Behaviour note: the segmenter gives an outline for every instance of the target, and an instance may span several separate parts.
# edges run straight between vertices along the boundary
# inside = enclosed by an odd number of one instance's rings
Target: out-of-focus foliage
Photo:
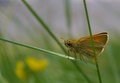
[[[37,72],[35,71],[40,71],[42,72],[36,73],[24,82],[27,83],[81,83],[87,83],[86,79],[84,77],[76,68],[71,62],[69,59],[62,58],[57,56],[52,56],[48,54],[37,51],[23,47],[7,43],[0,41],[0,83],[22,83],[23,81],[19,79],[15,72],[17,67],[16,68],[16,64],[20,65],[21,67],[26,66],[26,70],[27,70],[29,66],[31,70]],[[120,3],[118,0],[111,0],[107,1],[99,0],[88,0],[87,4],[90,18],[91,25],[93,33],[98,33],[103,31],[107,31],[108,32],[110,36],[108,44],[106,46],[104,51],[99,58],[99,65],[103,83],[119,83],[120,81],[120,76],[119,71],[120,73],[120,68],[119,64],[120,62],[119,57],[120,59],[120,53],[119,49],[120,47],[119,40],[120,36],[119,32],[120,28],[119,17],[120,13],[119,9]],[[60,53],[64,53],[59,47],[58,42],[55,42],[52,38],[42,27],[36,20],[33,16],[23,4],[20,0],[2,0],[5,2],[0,3],[0,37],[4,37],[13,40],[17,41],[38,47],[46,49],[52,51]],[[65,11],[64,0],[26,0],[42,18],[50,28],[50,29],[61,42],[63,42],[60,38],[61,36],[66,39],[72,38],[76,39],[80,37],[88,35],[88,30],[82,1],[80,0],[70,0],[71,6],[71,28],[69,31],[67,27],[66,28]],[[97,83],[98,79],[96,74],[96,70],[93,69],[89,67],[78,62],[77,64],[78,64],[85,73],[90,79],[92,83]],[[40,61],[44,59],[46,59],[49,61],[49,65],[47,67],[47,62],[42,62]],[[36,59],[31,59],[26,62],[26,57],[33,57]],[[41,69],[41,65],[44,71],[39,70]],[[71,36],[68,34],[71,33]]]

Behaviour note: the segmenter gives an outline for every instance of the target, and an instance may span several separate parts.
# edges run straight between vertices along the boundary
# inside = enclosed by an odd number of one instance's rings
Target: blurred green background
[[[1,41],[0,42],[0,83],[99,83],[98,80],[98,76],[95,69],[81,63],[77,62],[77,64],[83,72],[84,72],[85,76],[83,75],[71,61],[71,60],[57,56],[54,56],[50,54],[45,53],[24,47]],[[93,34],[98,33],[105,31],[108,32],[109,36],[110,36],[108,44],[106,46],[104,51],[98,59],[98,60],[101,76],[103,83],[120,83],[120,65],[119,67],[120,59],[120,46],[119,42],[120,36],[119,30],[120,32],[120,13],[119,9],[120,5],[120,1],[116,0],[111,0],[107,1],[101,0],[87,0],[87,4],[89,15],[91,25]],[[21,0],[0,0],[0,37],[9,39],[15,41],[38,47],[58,53],[63,54],[65,54],[59,46],[58,44],[50,35],[44,28],[36,19],[23,3]],[[62,37],[66,39],[77,39],[84,36],[89,35],[83,2],[82,0],[26,0],[30,5],[37,13],[47,25],[56,38],[61,42],[63,42],[64,41],[59,38]],[[16,70],[16,65],[19,60],[23,61],[24,65],[25,66],[26,66],[25,59],[28,57],[33,57],[39,60],[47,60],[48,64],[44,70],[33,74],[26,79],[27,80],[22,80],[17,76],[15,72]],[[89,78],[90,82],[84,77],[86,76]],[[63,45],[65,47],[66,51],[68,49]]]

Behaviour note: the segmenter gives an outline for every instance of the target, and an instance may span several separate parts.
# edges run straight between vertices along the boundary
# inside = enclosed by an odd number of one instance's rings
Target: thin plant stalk
[[[85,12],[86,13],[86,17],[88,25],[88,29],[89,29],[90,36],[92,47],[94,53],[94,57],[96,65],[98,78],[99,79],[99,83],[102,83],[102,81],[99,68],[98,61],[97,57],[96,56],[94,44],[93,40],[91,27],[88,13],[86,2],[86,0],[83,0]]]
[[[10,40],[3,38],[0,37],[0,40],[14,44],[25,47],[36,50],[47,53],[58,56],[65,58],[67,58],[68,60],[68,56],[65,56],[65,55],[54,52],[50,51],[40,48],[33,46],[21,43]],[[89,63],[87,64],[83,62],[78,59],[76,59],[72,57],[69,56],[69,58],[70,60],[75,61],[76,60],[82,63],[83,64],[87,65],[94,69],[96,69],[94,65]]]
[[[68,32],[68,36],[71,37],[72,37],[71,32],[71,5],[70,0],[64,0],[65,5],[65,9],[66,19],[67,28]]]

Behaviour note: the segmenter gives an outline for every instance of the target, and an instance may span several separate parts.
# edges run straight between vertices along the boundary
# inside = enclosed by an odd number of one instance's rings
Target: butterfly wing
[[[92,50],[92,45],[91,41],[90,36],[86,36],[88,37],[83,37],[76,41],[75,47],[78,49],[78,53],[79,52],[83,55],[84,55],[88,58],[93,59],[94,55],[93,48]],[[93,38],[93,39],[94,44],[95,52],[98,56],[101,52],[102,54],[102,52],[104,49],[104,47],[108,40],[108,34],[105,32],[97,34],[96,34],[92,36]]]

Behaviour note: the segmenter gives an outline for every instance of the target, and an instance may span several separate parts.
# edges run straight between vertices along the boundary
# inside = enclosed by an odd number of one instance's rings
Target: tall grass
[[[90,35],[92,47],[94,53],[94,57],[96,65],[98,77],[99,79],[99,83],[102,83],[102,81],[99,68],[98,61],[97,57],[96,56],[94,44],[92,36],[92,32],[90,22],[87,8],[86,1],[87,0],[83,0],[84,4],[85,11],[86,15],[86,19],[88,24],[88,27]]]
[[[39,16],[38,15],[32,8],[25,0],[22,0],[22,1],[25,5],[30,11],[33,15],[43,27],[49,34],[58,44],[59,41],[58,40],[52,32],[49,27],[50,26],[46,26],[48,25],[43,21],[41,17]],[[67,25],[69,28],[71,23],[70,18],[70,9],[68,8],[69,6],[69,1],[66,1],[66,11],[67,21]],[[72,61],[73,64],[76,64],[75,66],[78,66],[76,67],[78,70],[78,71],[82,72],[82,73],[86,80],[90,83],[90,81],[88,77],[87,77],[85,73],[84,75],[84,73],[78,65],[75,63],[77,62]],[[63,51],[67,54],[66,50],[65,50],[61,44],[59,44],[59,45]]]
[[[115,61],[113,58],[114,58],[112,55],[118,55],[118,53],[116,53],[116,50],[119,52],[119,45],[118,47],[116,42],[115,44],[117,46],[117,49],[114,49],[115,48],[114,46],[112,50],[108,48],[106,54],[102,54],[105,55],[109,54],[111,56],[106,57],[106,59],[103,55],[103,58],[102,59],[106,61],[98,64],[98,60],[96,56],[93,39],[92,36],[92,31],[90,23],[89,14],[87,7],[86,0],[83,0],[85,13],[86,14],[86,18],[88,25],[88,29],[90,34],[91,42],[93,48],[95,61],[95,65],[90,63],[87,63],[87,64],[80,60],[79,59],[75,60],[75,58],[71,57],[68,58],[66,49],[60,44],[58,44],[59,41],[55,34],[52,30],[50,26],[43,20],[41,16],[38,15],[32,7],[28,3],[26,0],[21,0],[25,6],[30,12],[35,19],[36,17],[36,19],[40,25],[42,25],[47,34],[47,36],[43,36],[43,33],[42,35],[44,39],[40,39],[40,41],[43,41],[49,50],[45,49],[41,48],[43,47],[38,47],[28,44],[23,43],[9,39],[5,38],[4,33],[3,34],[1,29],[0,32],[0,83],[81,83],[97,83],[99,78],[99,83],[105,82],[104,83],[108,82],[109,83],[113,83],[113,82],[115,78],[115,83],[119,83],[119,65],[120,64],[116,64],[118,60],[118,63],[119,63],[119,56],[115,56],[118,57]],[[16,63],[20,60],[21,60],[27,65],[24,58],[29,57],[32,55],[32,57],[38,57],[36,58],[42,57],[46,57],[50,59],[49,62],[50,62],[48,68],[45,72],[42,72],[35,74],[26,81],[21,81],[23,80],[18,79],[17,74],[16,76],[15,71]],[[68,34],[71,38],[72,35],[71,30],[72,21],[71,16],[71,4],[70,0],[64,0],[64,6],[66,18],[66,22],[68,33]],[[50,50],[52,50],[56,49],[54,45],[54,48],[50,47],[53,45],[48,45],[52,42],[47,41],[50,39],[46,37],[48,36],[51,37],[64,53],[65,54],[61,54]],[[33,34],[30,34],[28,30],[24,28],[31,38],[33,38]],[[25,69],[30,71],[28,65]],[[34,40],[34,44],[38,40],[39,43],[39,39],[35,39],[37,40]],[[107,63],[107,58],[109,58],[109,61],[110,63]],[[99,68],[99,64],[102,64],[101,68],[100,66]],[[115,51],[115,53],[112,53],[112,51]],[[28,49],[26,51],[26,48],[30,48]],[[109,65],[110,64],[111,67],[108,67]],[[28,73],[32,73],[34,72],[30,72]],[[99,77],[98,78],[98,79],[95,78]],[[96,72],[97,69],[97,74]],[[72,61],[72,65],[71,63]],[[101,69],[101,73],[100,71]],[[102,77],[101,75],[102,73]],[[109,81],[108,79],[109,77]]]

